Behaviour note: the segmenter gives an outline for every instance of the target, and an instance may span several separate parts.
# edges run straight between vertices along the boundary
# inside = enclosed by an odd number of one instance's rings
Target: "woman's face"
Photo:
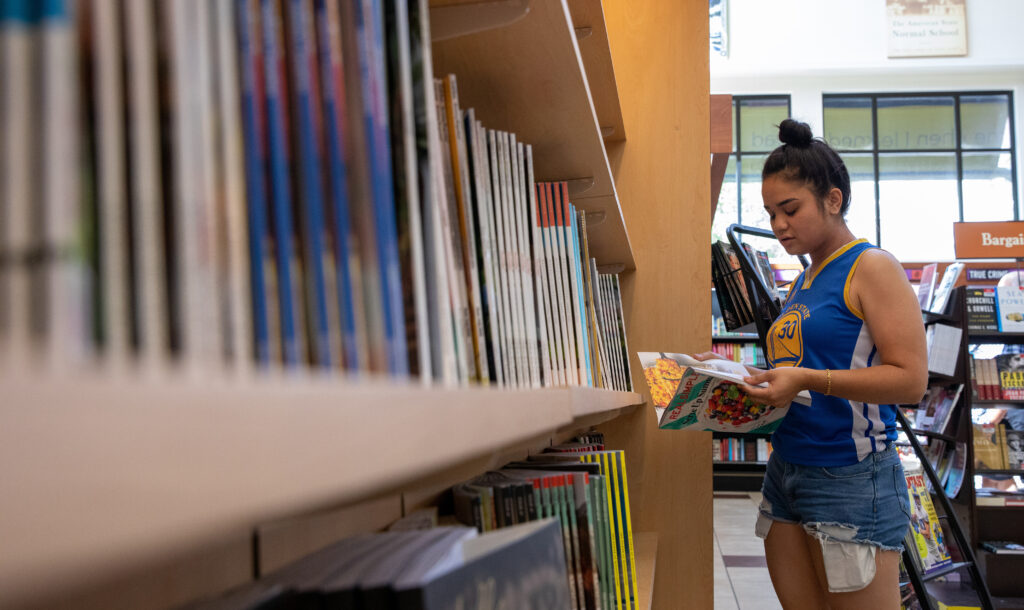
[[[762,195],[765,209],[769,217],[772,230],[788,254],[795,255],[806,254],[814,250],[827,236],[827,223],[829,219],[826,210],[829,204],[827,200],[824,205],[804,183],[788,180],[776,174],[764,179],[762,183]]]

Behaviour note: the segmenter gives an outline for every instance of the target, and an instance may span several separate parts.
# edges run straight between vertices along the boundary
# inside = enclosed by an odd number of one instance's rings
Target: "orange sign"
[[[986,259],[1011,258],[1024,258],[1024,221],[1003,221],[999,222],[954,222],[954,232],[955,252],[957,259],[963,259],[982,258]]]

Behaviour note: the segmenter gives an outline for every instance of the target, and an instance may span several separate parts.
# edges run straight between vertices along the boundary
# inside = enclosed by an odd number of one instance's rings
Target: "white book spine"
[[[418,183],[418,170],[416,153],[412,71],[410,63],[410,32],[408,0],[391,0],[395,2],[398,29],[399,82],[403,92],[401,114],[405,144],[403,148],[405,166],[394,171],[405,171],[406,194],[407,200],[402,204],[408,206],[408,227],[410,243],[411,272],[418,366],[421,384],[428,385],[433,377],[430,328],[428,315],[423,228]]]
[[[130,254],[126,237],[127,229],[126,199],[125,136],[123,117],[122,47],[117,4],[113,2],[92,2],[95,62],[98,145],[97,163],[98,171],[100,257],[104,354],[109,361],[116,366],[125,364],[129,357],[129,288],[128,265]]]
[[[49,260],[45,263],[47,356],[55,364],[81,364],[90,354],[90,339],[86,300],[86,270],[81,248],[78,243],[82,207],[79,186],[79,135],[75,29],[71,2],[66,0],[55,3],[60,9],[47,17],[42,32],[43,37],[44,119],[42,123],[45,155],[43,163],[44,217],[43,242],[49,251]]]
[[[544,219],[543,233],[545,251],[546,265],[548,269],[549,293],[553,296],[550,308],[553,318],[553,326],[557,333],[558,357],[558,373],[559,385],[572,385],[574,376],[570,375],[571,369],[569,363],[569,348],[561,276],[561,268],[558,264],[558,254],[556,227],[554,221],[554,189],[557,185],[550,183],[545,183],[542,192],[542,212]]]
[[[553,225],[552,240],[555,245],[554,257],[558,270],[557,276],[560,296],[560,312],[566,339],[567,369],[567,380],[570,385],[581,385],[583,381],[579,376],[580,371],[577,358],[577,348],[574,330],[575,326],[573,312],[574,306],[572,297],[571,278],[568,265],[566,237],[563,224],[562,213],[564,207],[562,183],[554,183],[553,188],[552,211]]]
[[[249,251],[241,119],[237,48],[233,8],[235,0],[216,0],[217,113],[220,130],[219,144],[221,197],[224,204],[227,242],[225,268],[228,272],[227,291],[231,366],[237,373],[249,372],[254,366],[254,342],[252,318],[252,294],[248,263]]]
[[[479,227],[480,249],[482,267],[481,271],[484,282],[483,296],[487,305],[485,344],[489,347],[490,361],[494,368],[494,383],[499,387],[504,386],[501,353],[498,343],[500,336],[500,319],[496,299],[496,267],[494,261],[494,241],[493,220],[491,212],[488,165],[486,161],[485,133],[479,122],[475,120],[475,114],[471,108],[468,112],[468,133],[472,146],[473,161],[474,199]]]
[[[490,170],[492,218],[494,222],[495,250],[494,258],[498,276],[496,284],[496,299],[501,313],[500,342],[505,386],[515,387],[514,352],[512,345],[512,321],[511,304],[509,295],[508,270],[505,240],[505,222],[502,203],[500,155],[498,149],[499,133],[493,130],[488,130],[488,154]]]
[[[127,41],[132,124],[135,131],[131,139],[134,174],[132,198],[134,229],[136,240],[136,305],[138,309],[140,363],[149,369],[164,364],[169,356],[169,338],[167,332],[167,295],[163,279],[165,265],[160,159],[155,44],[153,5],[148,2],[129,2],[124,5],[128,32]]]
[[[530,281],[534,294],[534,308],[535,322],[538,333],[538,347],[541,363],[541,386],[552,386],[552,370],[549,322],[546,314],[547,300],[543,253],[540,244],[537,201],[532,152],[532,145],[526,145],[524,151],[526,177],[525,184],[525,196],[527,203],[525,218],[530,245],[529,253],[532,265]]]
[[[574,226],[574,209],[568,200],[567,188],[563,187],[562,229],[566,245],[566,261],[570,290],[570,300],[577,350],[577,364],[579,368],[580,385],[592,385],[592,378],[588,365],[586,337],[584,335],[582,302],[580,275],[580,258],[578,251],[576,232]]]
[[[510,139],[513,171],[512,178],[515,228],[518,246],[516,254],[520,275],[521,299],[523,312],[524,334],[525,343],[524,348],[528,370],[528,382],[530,387],[540,387],[540,364],[537,346],[538,332],[536,326],[536,311],[532,285],[532,263],[529,253],[529,238],[527,228],[529,218],[527,201],[525,195],[525,177],[524,148],[522,142],[517,142],[514,135]]]
[[[529,386],[529,374],[526,350],[524,314],[522,305],[520,259],[518,255],[518,238],[516,228],[512,181],[512,173],[511,134],[501,131],[499,139],[499,149],[501,166],[502,200],[505,228],[506,250],[504,254],[509,271],[510,302],[513,320],[513,349],[515,361],[516,386],[521,388]]]

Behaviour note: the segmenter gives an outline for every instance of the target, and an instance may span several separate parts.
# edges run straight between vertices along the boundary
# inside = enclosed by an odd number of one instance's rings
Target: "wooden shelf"
[[[579,49],[583,63],[598,123],[605,141],[623,141],[626,137],[604,15],[602,0],[569,0],[568,4],[574,28],[578,31],[585,30],[589,31],[585,37],[577,37]]]
[[[460,103],[465,108],[473,108],[485,126],[515,133],[518,140],[533,145],[534,172],[536,181],[578,180],[591,186],[582,192],[569,192],[572,203],[589,213],[598,213],[588,225],[589,251],[600,265],[620,265],[627,270],[635,269],[634,258],[611,172],[573,24],[565,0],[533,1],[525,17],[505,27],[437,42],[433,45],[434,72],[437,77],[450,73],[457,75]]]
[[[743,334],[727,335],[716,335],[712,337],[712,342],[757,342],[760,336],[755,333],[741,333]]]
[[[646,532],[635,533],[634,540],[637,575],[638,597],[636,608],[643,610],[648,610],[652,607],[654,586],[654,579],[657,555],[658,537],[656,533]]]
[[[0,599],[28,599],[56,583],[69,588],[137,565],[160,560],[225,536],[246,532],[260,522],[358,499],[399,486],[451,465],[494,453],[522,441],[549,435],[583,417],[616,412],[643,401],[639,394],[582,388],[511,391],[488,389],[426,389],[419,385],[376,382],[347,382],[307,376],[236,381],[187,378],[138,379],[113,374],[76,378],[21,376],[0,379],[0,464],[0,541]]]

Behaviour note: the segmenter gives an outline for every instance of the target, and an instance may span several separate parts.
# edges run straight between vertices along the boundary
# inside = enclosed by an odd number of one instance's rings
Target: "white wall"
[[[816,136],[822,133],[822,94],[855,92],[1013,90],[1019,205],[1024,205],[1024,19],[1024,0],[967,0],[968,55],[964,57],[887,59],[885,1],[881,0],[728,0],[728,58],[711,55],[711,92],[735,94],[791,94],[792,116],[809,123]]]

